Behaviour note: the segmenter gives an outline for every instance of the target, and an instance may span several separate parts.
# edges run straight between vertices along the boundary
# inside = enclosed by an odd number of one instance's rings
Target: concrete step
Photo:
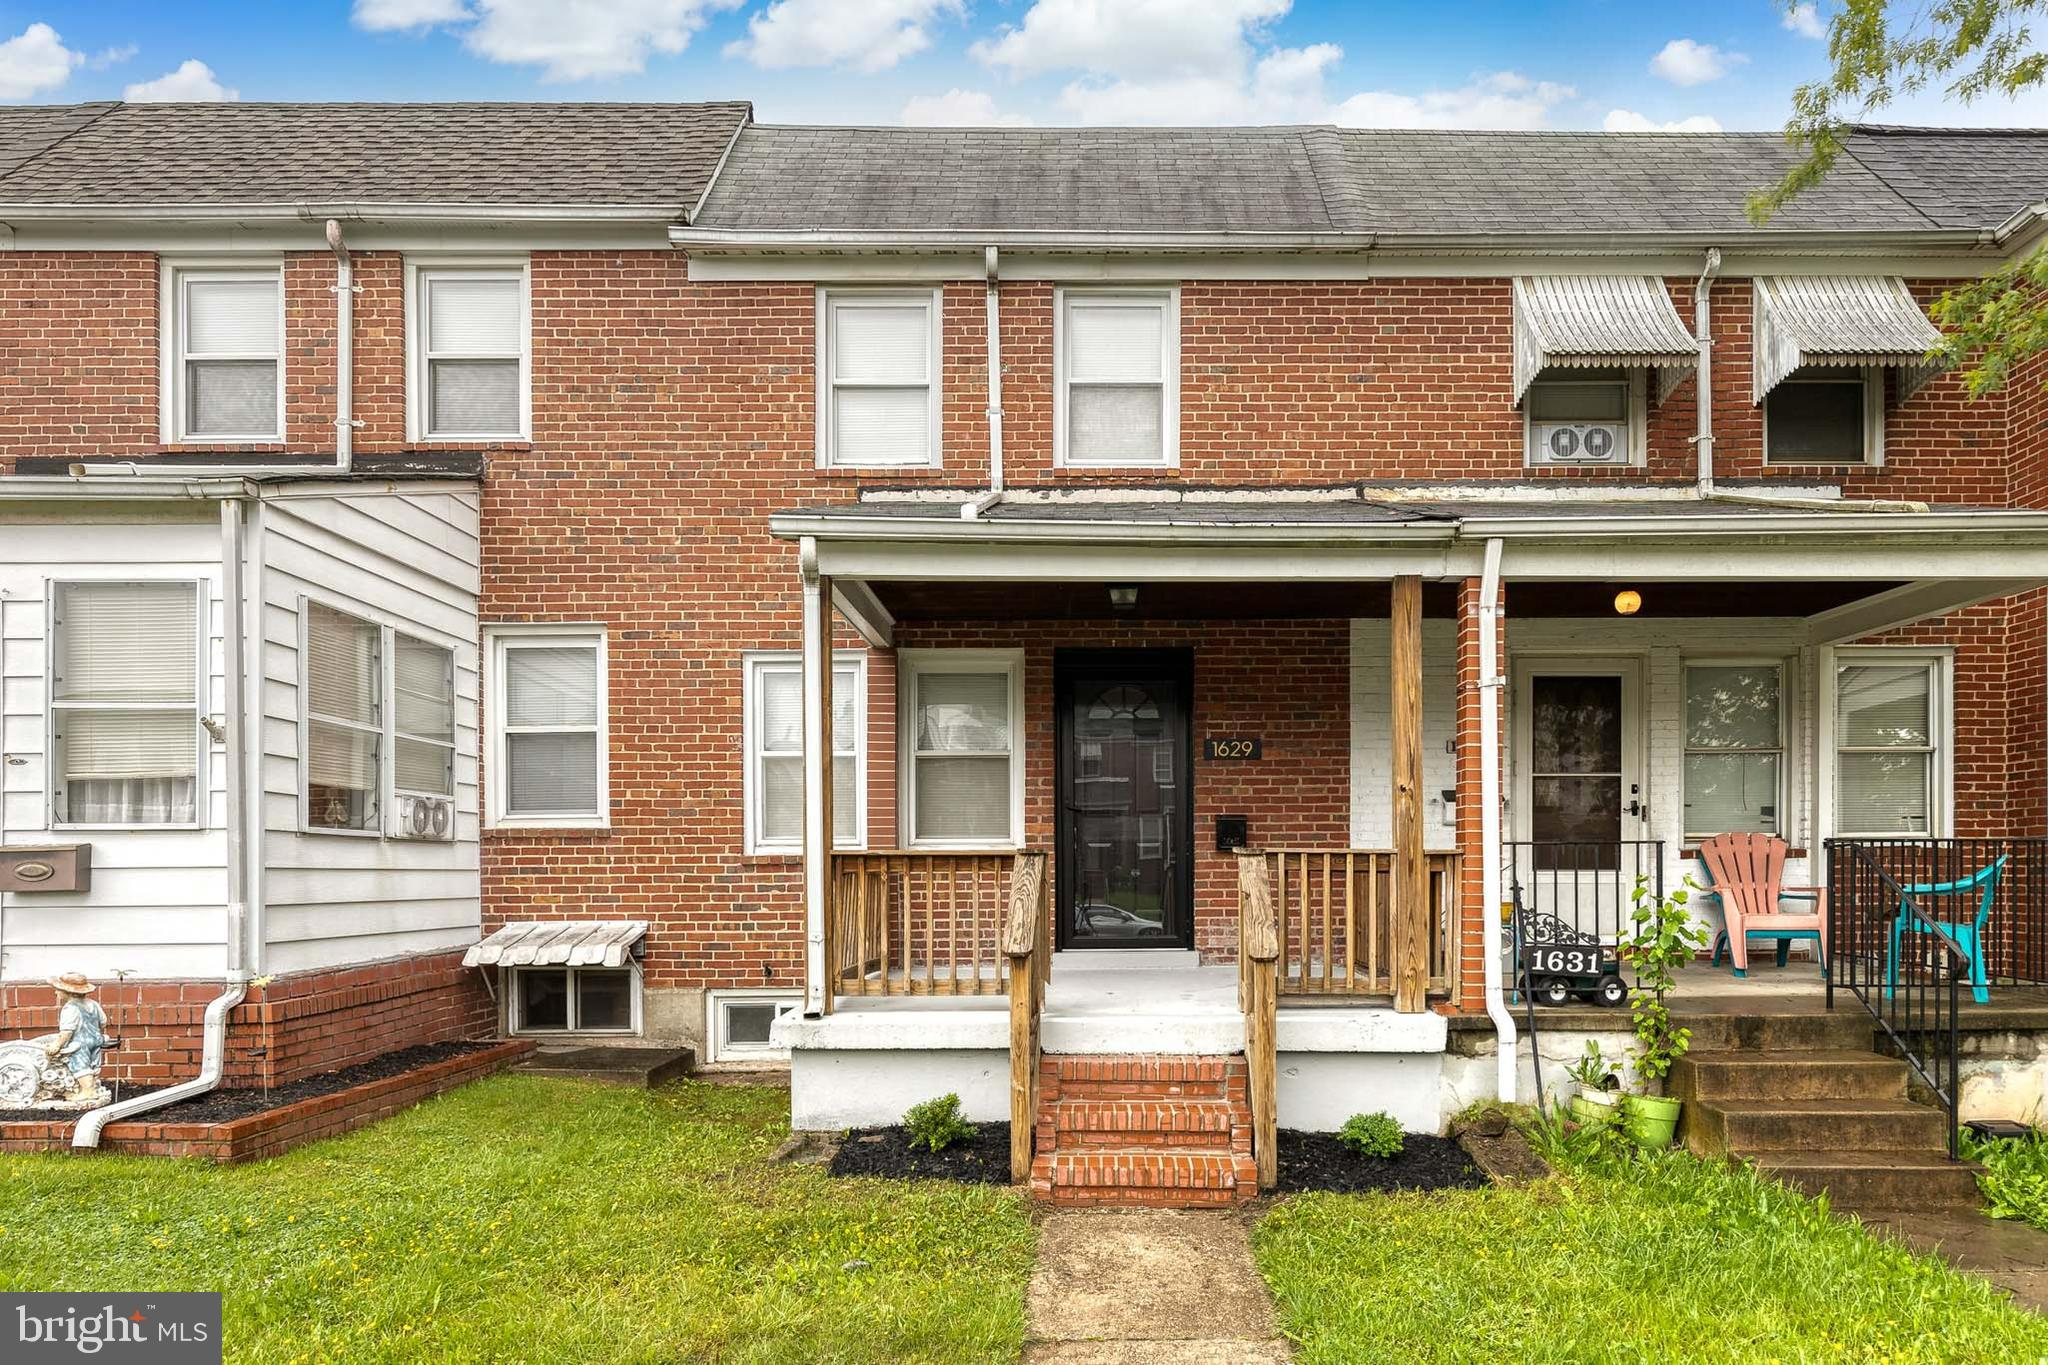
[[[1814,1099],[1906,1099],[1906,1064],[1866,1052],[1794,1049],[1767,1051],[1691,1051],[1674,1065],[1667,1084],[1667,1094],[1684,1100],[1705,1099],[1805,1100]]]
[[[1250,1155],[1168,1148],[1143,1152],[1041,1152],[1034,1162],[1031,1185],[1035,1195],[1059,1206],[1225,1207],[1256,1196],[1256,1166]]]
[[[1249,1116],[1222,1100],[1061,1100],[1042,1111],[1039,1132],[1041,1146],[1050,1141],[1056,1151],[1167,1148],[1231,1151],[1235,1138],[1242,1137],[1249,1151]]]
[[[1861,1007],[1825,1012],[1790,1014],[1740,1014],[1720,1013],[1693,1015],[1674,1009],[1673,1023],[1692,1030],[1692,1048],[1696,1051],[1748,1050],[1755,1051],[1822,1050],[1847,1049],[1867,1052],[1873,1043],[1874,1021]]]
[[[649,1088],[683,1079],[694,1067],[694,1053],[692,1049],[639,1046],[587,1046],[535,1050],[517,1069],[531,1073]]]
[[[1812,1196],[1825,1192],[1836,1207],[1850,1210],[1907,1211],[1976,1208],[1980,1201],[1975,1179],[1981,1168],[1972,1162],[1951,1161],[1943,1154],[1840,1150],[1832,1152],[1765,1153],[1755,1158],[1759,1169]]]
[[[1828,1152],[1846,1149],[1899,1152],[1946,1153],[1945,1116],[1941,1111],[1902,1100],[1824,1099],[1791,1100],[1697,1099],[1686,1104],[1681,1121],[1681,1136],[1688,1148],[1700,1155],[1738,1154],[1757,1155],[1774,1152]]]

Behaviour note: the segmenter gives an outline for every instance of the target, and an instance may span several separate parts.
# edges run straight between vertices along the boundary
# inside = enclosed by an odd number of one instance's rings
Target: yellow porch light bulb
[[[1624,616],[1632,616],[1640,610],[1642,603],[1641,593],[1630,589],[1618,592],[1614,599],[1614,608],[1617,613]]]

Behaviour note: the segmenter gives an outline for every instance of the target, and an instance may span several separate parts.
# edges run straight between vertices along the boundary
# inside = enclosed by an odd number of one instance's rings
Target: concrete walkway
[[[1947,1213],[1865,1213],[1860,1216],[1872,1234],[1892,1237],[1918,1253],[1938,1255],[1956,1269],[1987,1279],[2011,1296],[2016,1305],[2048,1315],[2048,1233],[2013,1220],[1995,1220],[1979,1212]]]
[[[1041,1225],[1038,1263],[1028,1287],[1026,1365],[1160,1365],[1267,1365],[1292,1359],[1286,1343],[1278,1339],[1267,1289],[1254,1264],[1243,1222],[1229,1214],[1163,1211],[1078,1211],[1053,1214]]]

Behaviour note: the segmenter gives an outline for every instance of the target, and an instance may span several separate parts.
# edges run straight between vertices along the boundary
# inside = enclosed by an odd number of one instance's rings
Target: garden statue
[[[98,1108],[112,1098],[100,1083],[101,1057],[114,1041],[107,1036],[105,1011],[91,996],[97,988],[81,972],[69,972],[49,980],[61,1003],[58,1032],[32,1039],[0,1044],[0,1107],[71,1111]]]

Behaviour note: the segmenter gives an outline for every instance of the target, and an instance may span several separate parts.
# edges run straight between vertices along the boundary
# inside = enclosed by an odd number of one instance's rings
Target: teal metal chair
[[[1984,934],[2000,879],[2010,855],[2000,855],[1995,861],[1962,879],[1903,886],[1899,913],[1891,927],[1885,981],[1887,998],[1895,992],[1901,939],[1906,931],[1932,933],[1938,930],[1915,908],[1915,898],[1980,895],[1974,918],[1970,923],[1939,921],[1939,931],[1953,940],[1969,964],[1969,981],[1975,1003],[1988,1004],[1988,977],[1984,955]]]

